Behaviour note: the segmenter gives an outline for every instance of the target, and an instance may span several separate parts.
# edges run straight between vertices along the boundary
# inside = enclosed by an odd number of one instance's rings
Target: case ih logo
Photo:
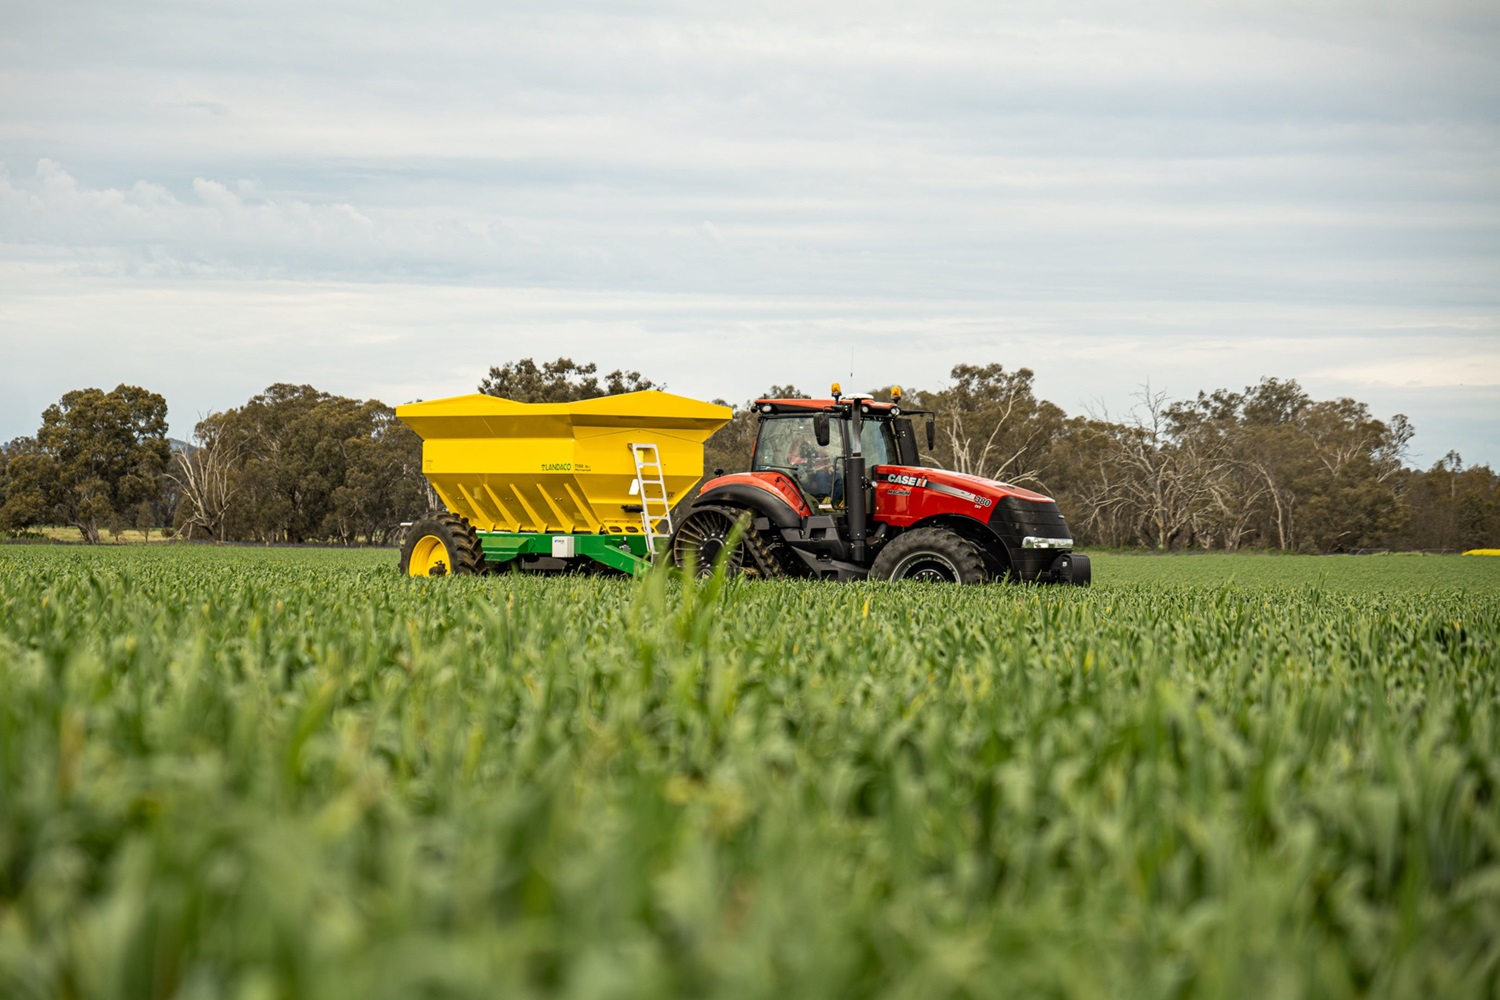
[[[948,484],[931,482],[926,477],[899,473],[889,473],[884,478],[888,483],[918,488],[923,488],[958,498],[973,503],[976,507],[987,508],[993,506],[993,499]]]

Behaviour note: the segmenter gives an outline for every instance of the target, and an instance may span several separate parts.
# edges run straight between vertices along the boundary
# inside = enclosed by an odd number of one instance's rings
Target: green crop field
[[[1500,982],[1500,559],[1440,557],[1097,556],[1092,590],[505,577],[401,580],[392,552],[0,546],[0,997],[530,997],[1184,997],[1496,996]]]

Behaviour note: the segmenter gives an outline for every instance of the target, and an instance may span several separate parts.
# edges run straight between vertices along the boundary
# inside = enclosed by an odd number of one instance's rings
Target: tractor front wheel
[[[483,567],[483,557],[477,534],[466,519],[445,511],[430,513],[411,525],[401,546],[400,569],[403,575],[415,577],[429,577],[479,573]]]
[[[886,544],[873,561],[869,575],[871,579],[976,584],[987,582],[988,577],[983,558],[976,546],[955,532],[945,528],[918,528],[901,534]]]

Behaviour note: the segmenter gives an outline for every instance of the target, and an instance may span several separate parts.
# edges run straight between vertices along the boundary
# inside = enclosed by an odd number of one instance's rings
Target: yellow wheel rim
[[[424,577],[445,575],[452,572],[452,563],[443,541],[437,536],[429,534],[418,539],[412,549],[408,565],[408,575],[415,577]]]

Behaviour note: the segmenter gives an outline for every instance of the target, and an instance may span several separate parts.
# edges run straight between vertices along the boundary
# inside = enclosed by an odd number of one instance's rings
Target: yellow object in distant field
[[[1465,555],[1493,556],[1500,556],[1500,549],[1491,549],[1476,549],[1468,550],[1463,553]]]
[[[669,505],[675,506],[703,475],[703,442],[733,417],[730,408],[653,390],[567,403],[525,404],[480,393],[398,406],[395,414],[423,439],[423,472],[450,511],[463,516],[479,531],[574,533],[642,533],[641,490],[631,444],[655,445]]]

